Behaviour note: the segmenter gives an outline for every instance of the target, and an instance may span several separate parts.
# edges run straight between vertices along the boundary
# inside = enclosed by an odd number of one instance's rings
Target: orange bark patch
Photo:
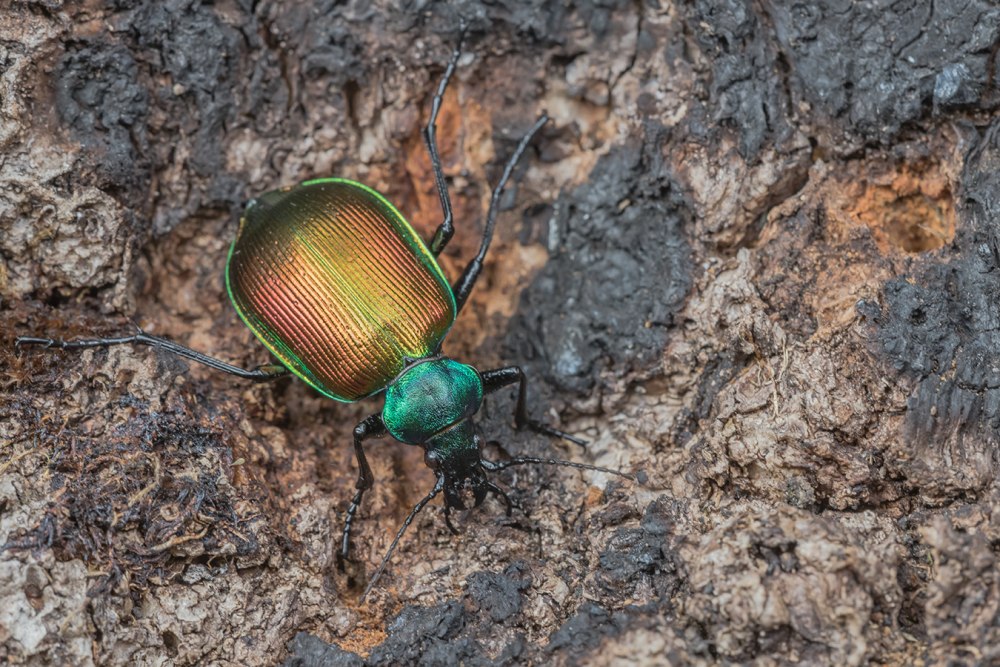
[[[356,653],[363,656],[367,656],[371,650],[380,644],[387,638],[387,634],[383,629],[368,627],[360,624],[345,637],[335,641],[345,651]]]
[[[897,248],[909,253],[919,253],[934,250],[951,242],[955,233],[955,213],[951,190],[945,177],[935,165],[903,165],[896,173],[887,177],[886,182],[868,182],[860,185],[856,203],[849,212],[870,228],[880,251],[885,255]]]
[[[585,502],[585,506],[589,508],[597,507],[602,504],[604,497],[604,491],[598,487],[590,486],[588,490]]]

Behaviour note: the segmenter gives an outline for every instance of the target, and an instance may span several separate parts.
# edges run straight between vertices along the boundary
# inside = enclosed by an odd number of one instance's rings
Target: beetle
[[[449,510],[467,508],[463,496],[470,495],[477,508],[491,492],[501,497],[510,515],[514,502],[486,475],[514,465],[549,464],[603,472],[632,478],[621,471],[557,459],[523,456],[494,461],[482,457],[483,440],[472,420],[486,395],[517,383],[514,426],[583,445],[585,441],[529,418],[526,403],[526,375],[518,365],[482,371],[441,354],[442,343],[477,282],[493,235],[500,199],[513,170],[548,117],[543,113],[518,143],[492,193],[479,250],[452,285],[436,260],[454,234],[452,206],[436,143],[436,124],[445,91],[461,56],[464,28],[434,95],[429,119],[422,131],[444,217],[428,245],[384,196],[359,182],[340,178],[322,178],[268,192],[247,203],[227,259],[225,277],[228,295],[240,318],[280,363],[243,369],[169,340],[142,332],[115,338],[67,340],[23,336],[14,345],[72,350],[126,344],[151,346],[242,378],[266,382],[292,373],[326,397],[348,403],[384,394],[383,408],[354,427],[353,444],[359,470],[355,493],[346,511],[339,553],[341,569],[349,554],[352,524],[365,494],[375,483],[364,449],[364,441],[388,435],[405,444],[423,447],[425,463],[436,473],[436,485],[411,509],[362,595],[363,601],[381,576],[403,534],[424,506],[443,492],[446,524],[453,533]]]

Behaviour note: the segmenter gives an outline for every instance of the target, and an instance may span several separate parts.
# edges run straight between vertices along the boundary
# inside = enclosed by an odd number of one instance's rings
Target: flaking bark
[[[995,118],[1000,15],[991,3],[616,2],[395,3],[134,1],[79,3],[17,2],[0,11],[0,660],[12,664],[237,664],[241,665],[576,664],[990,664],[997,656],[1000,387],[1000,136]],[[456,235],[441,262],[453,279],[476,250],[489,188],[516,142],[544,108],[553,118],[511,183],[485,275],[447,341],[446,353],[483,369],[517,362],[529,373],[533,414],[592,441],[587,451],[512,430],[511,396],[488,402],[481,430],[509,452],[562,457],[643,472],[641,485],[559,469],[516,469],[498,478],[523,509],[507,519],[498,501],[456,518],[464,533],[451,537],[436,506],[420,516],[367,605],[357,598],[400,521],[434,481],[417,449],[387,442],[370,447],[376,486],[366,499],[347,572],[335,567],[341,520],[356,478],[350,431],[376,404],[334,404],[295,381],[251,386],[146,350],[14,354],[15,335],[122,334],[135,325],[247,367],[270,361],[227,303],[220,273],[241,205],[256,193],[309,178],[344,175],[379,188],[428,239],[441,215],[420,130],[461,18],[470,22],[467,50],[441,112],[439,139],[456,211]]]

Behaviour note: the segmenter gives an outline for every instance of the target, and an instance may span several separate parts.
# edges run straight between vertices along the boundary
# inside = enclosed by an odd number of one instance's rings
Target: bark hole
[[[932,251],[951,243],[955,234],[955,213],[951,187],[945,183],[938,166],[927,167],[903,167],[896,172],[887,183],[866,183],[852,213],[870,228],[880,251],[885,254],[895,249],[914,254]]]

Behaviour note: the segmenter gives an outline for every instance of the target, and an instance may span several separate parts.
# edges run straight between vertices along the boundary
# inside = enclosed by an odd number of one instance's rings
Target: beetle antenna
[[[633,481],[637,481],[634,476],[618,470],[592,465],[563,460],[533,457],[517,457],[507,460],[494,462],[482,458],[481,463],[486,470],[493,471],[499,471],[515,465],[536,464],[554,465],[592,471],[602,472],[615,475]]]
[[[416,516],[424,507],[429,502],[441,492],[444,486],[444,476],[439,476],[435,485],[429,493],[415,505],[398,531],[375,573],[370,580],[360,600],[363,603],[383,573],[389,561],[401,538]]]

